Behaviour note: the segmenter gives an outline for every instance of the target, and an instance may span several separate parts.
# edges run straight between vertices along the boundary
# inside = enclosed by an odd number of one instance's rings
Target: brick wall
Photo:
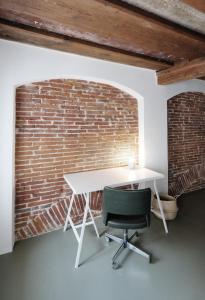
[[[131,96],[109,85],[92,82],[76,80],[48,80],[18,87],[16,91],[16,220],[16,240],[23,239],[57,229],[63,225],[70,200],[71,191],[63,179],[63,174],[73,172],[126,165],[129,155],[135,156],[138,162],[138,122],[137,101]],[[82,216],[84,203],[82,197],[76,197],[72,214],[76,223],[80,220]],[[99,215],[101,208],[101,192],[93,193],[91,208]]]
[[[172,98],[168,102],[168,153],[169,158],[168,162],[169,176],[169,193],[173,195],[179,195],[183,193],[205,187],[205,94],[194,92],[189,92],[180,94]]]

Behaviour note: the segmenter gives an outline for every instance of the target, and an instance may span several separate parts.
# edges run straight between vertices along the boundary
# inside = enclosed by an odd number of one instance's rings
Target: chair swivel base
[[[120,266],[120,264],[116,261],[118,257],[125,248],[127,248],[130,250],[134,251],[134,252],[143,256],[148,259],[149,263],[151,262],[151,255],[145,252],[139,248],[130,243],[130,242],[134,236],[139,236],[137,230],[129,239],[128,236],[128,231],[126,228],[123,233],[124,236],[123,239],[116,236],[114,236],[108,233],[105,233],[105,239],[108,241],[112,241],[112,240],[120,244],[121,244],[119,248],[112,258],[112,265],[113,269],[118,269]]]

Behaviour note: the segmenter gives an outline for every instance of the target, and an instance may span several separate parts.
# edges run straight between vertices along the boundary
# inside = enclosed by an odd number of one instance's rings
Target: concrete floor
[[[141,245],[153,254],[153,264],[148,264],[145,258],[125,250],[121,257],[122,266],[119,270],[113,271],[111,265],[111,258],[118,246],[115,242],[107,244],[103,236],[98,240],[94,235],[93,227],[87,227],[82,252],[80,269],[74,270],[74,262],[77,246],[75,238],[71,230],[65,233],[58,231],[42,236],[16,243],[14,253],[0,256],[0,300],[81,300],[106,299],[111,300],[137,299],[142,300],[146,299],[167,300],[200,300],[205,299],[205,262],[204,258],[205,248],[205,189],[182,196],[180,202],[180,213],[176,220],[169,223],[169,236],[165,235],[161,221],[153,217],[150,230],[145,230],[142,235]],[[99,220],[99,227],[102,233],[104,229]]]

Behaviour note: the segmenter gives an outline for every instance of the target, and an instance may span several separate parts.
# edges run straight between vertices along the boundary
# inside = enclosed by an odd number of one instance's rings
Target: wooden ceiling
[[[188,79],[205,77],[205,36],[201,33],[171,21],[153,13],[151,8],[148,12],[138,6],[140,1],[98,0],[34,0],[2,0],[0,3],[0,38],[12,40],[83,55],[140,67],[156,70],[159,84],[167,84]],[[205,0],[200,1],[184,0],[184,5],[188,7],[192,7],[196,12],[203,13],[205,22]],[[177,1],[172,0],[173,4]]]

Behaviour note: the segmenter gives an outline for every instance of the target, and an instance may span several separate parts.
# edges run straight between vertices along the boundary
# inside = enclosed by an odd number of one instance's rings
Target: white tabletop
[[[144,168],[136,168],[131,170],[127,167],[121,167],[105,169],[89,171],[75,173],[65,174],[64,178],[75,194],[80,194],[97,191],[103,190],[105,186],[122,186],[128,184],[138,183],[143,182],[156,180],[164,178],[163,174]]]

